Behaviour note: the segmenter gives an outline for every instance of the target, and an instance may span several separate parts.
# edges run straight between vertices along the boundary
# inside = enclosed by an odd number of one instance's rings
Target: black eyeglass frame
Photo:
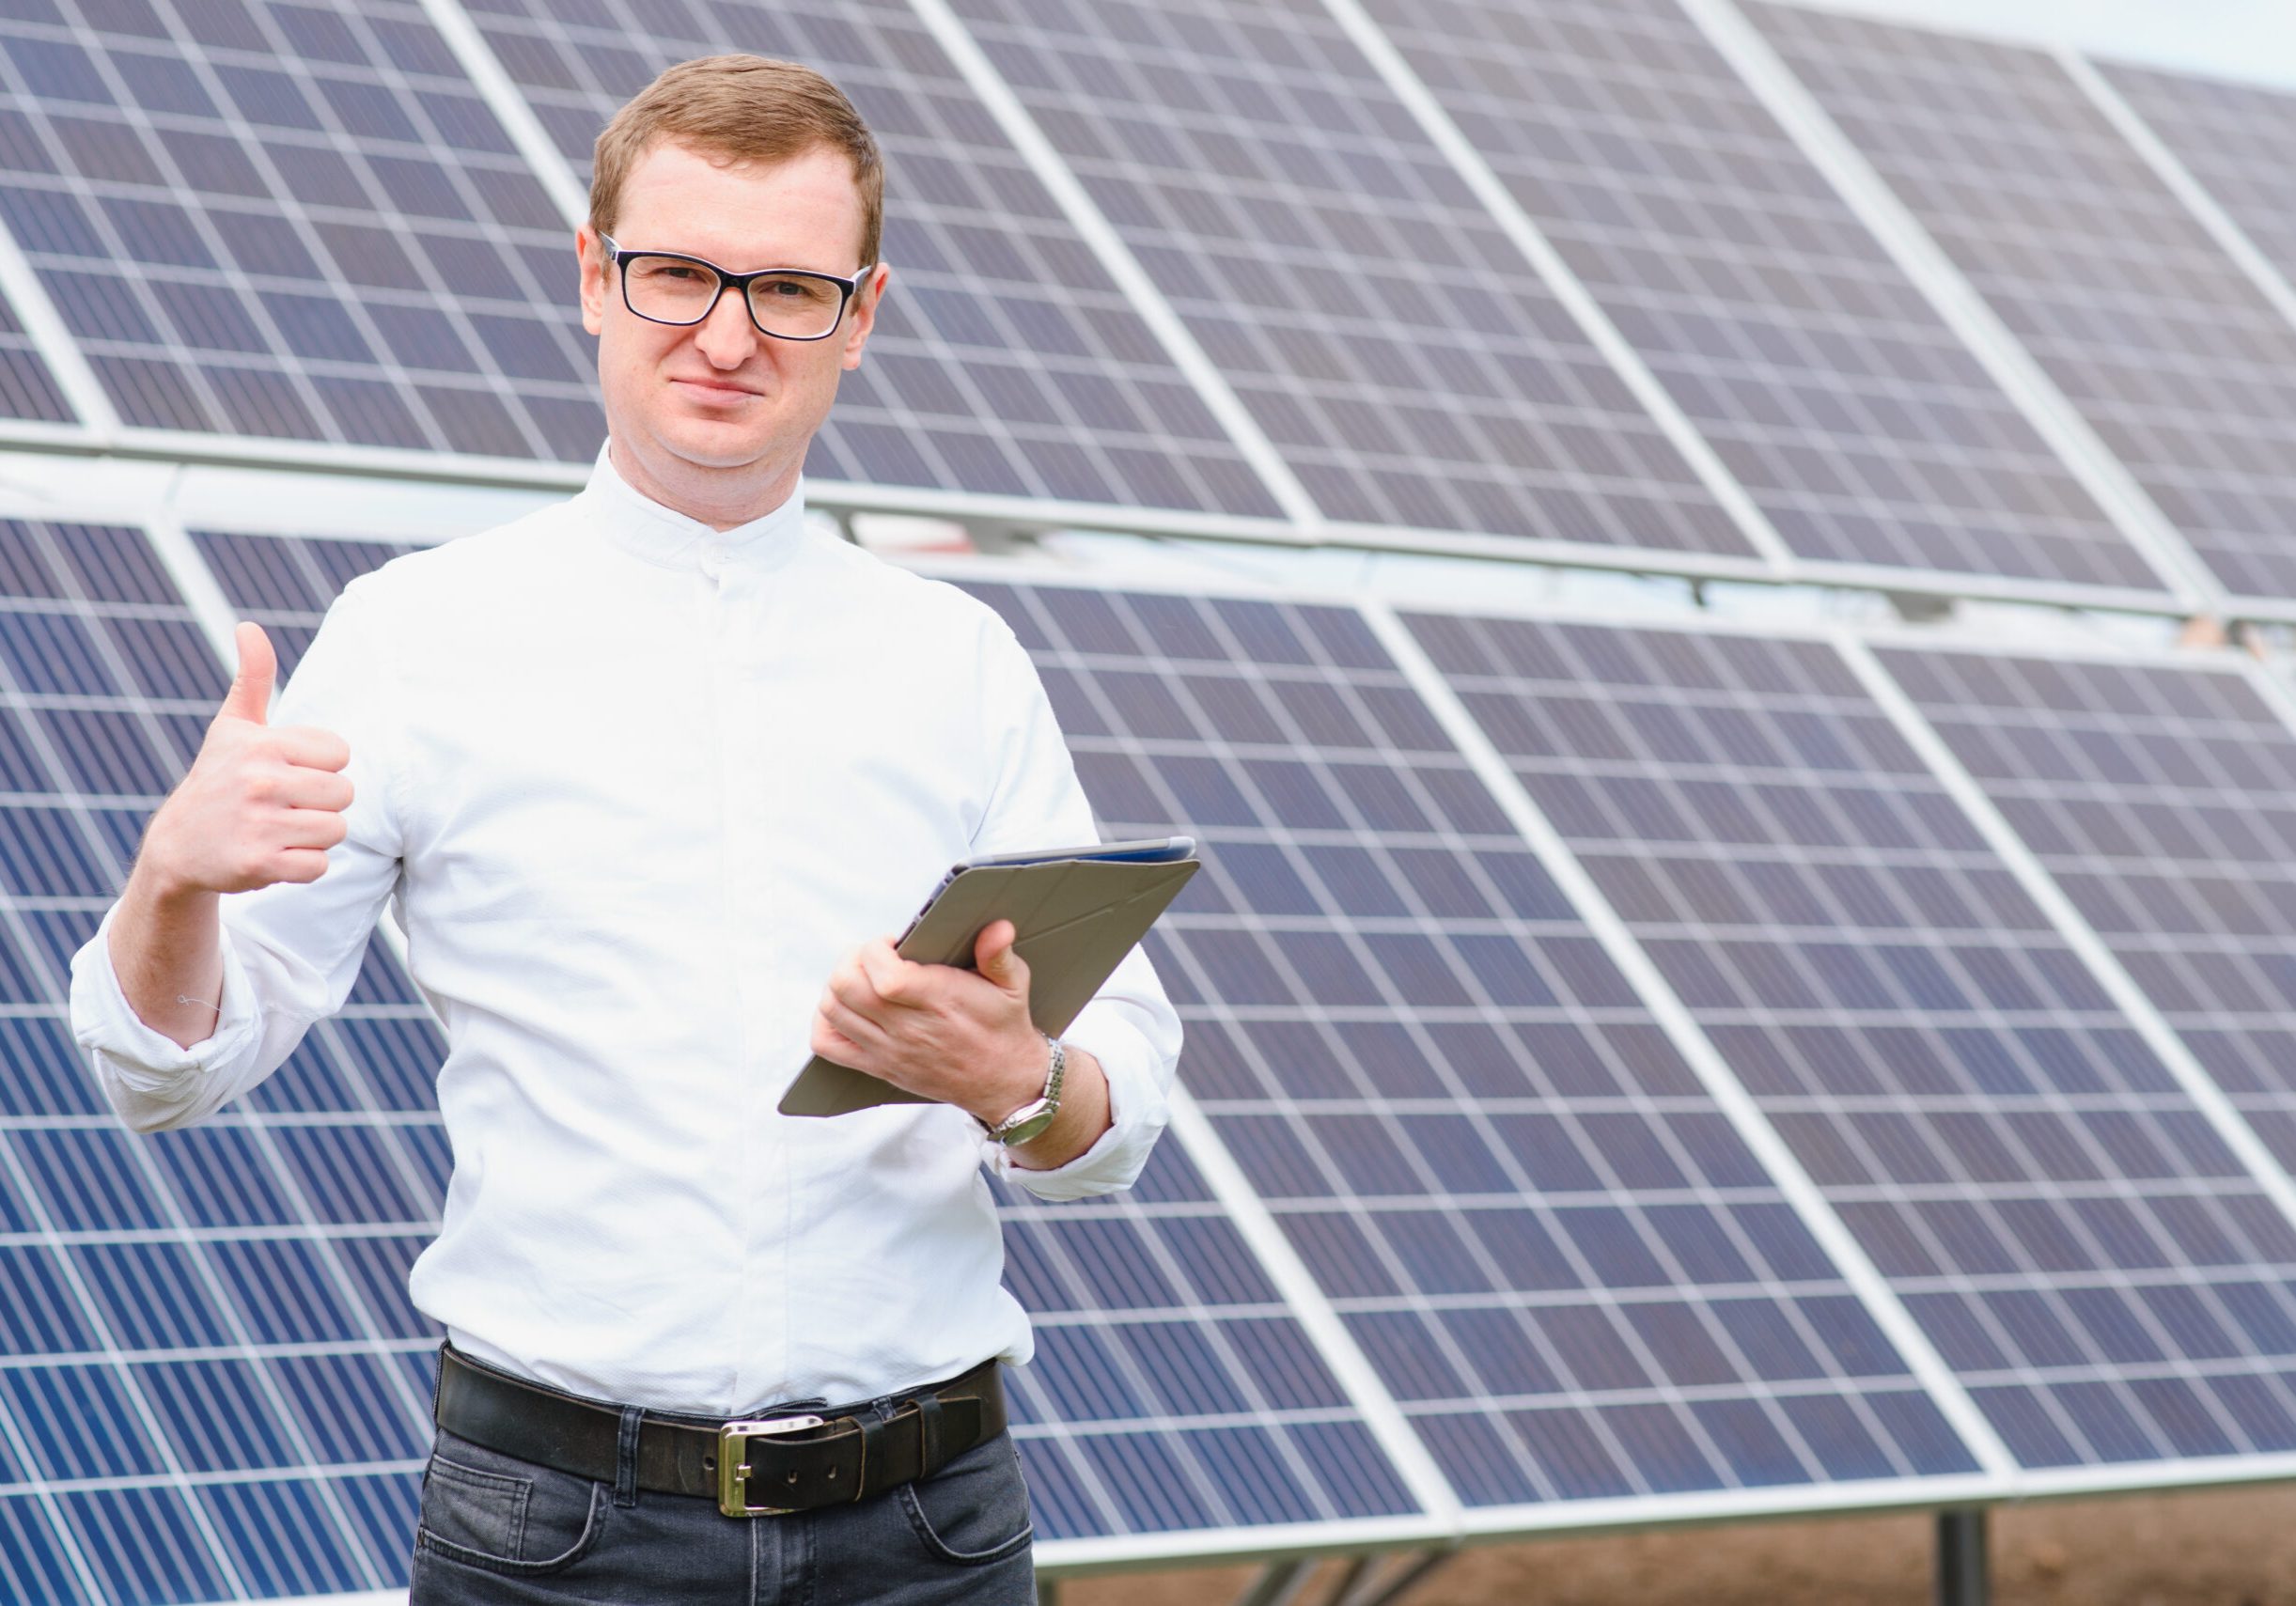
[[[737,289],[753,327],[768,337],[803,343],[828,339],[841,327],[844,314],[876,264],[864,265],[850,278],[821,272],[787,268],[765,269],[747,273],[734,273],[705,258],[684,253],[629,249],[601,234],[598,237],[607,255],[609,263],[617,269],[624,306],[640,319],[673,327],[691,327],[706,321],[728,288]],[[629,261],[640,257],[656,257],[693,264],[715,273],[719,284],[710,303],[696,318],[682,320],[659,318],[639,311],[630,300],[627,278]],[[790,335],[768,329],[760,322],[747,287],[758,279],[794,276],[834,284],[840,291],[840,304],[829,328],[817,335]]]

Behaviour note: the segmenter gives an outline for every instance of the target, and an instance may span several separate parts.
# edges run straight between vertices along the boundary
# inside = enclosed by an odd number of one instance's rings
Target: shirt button
[[[726,565],[726,555],[723,548],[713,545],[707,545],[703,548],[700,559],[700,567],[704,575],[714,580],[723,574]]]

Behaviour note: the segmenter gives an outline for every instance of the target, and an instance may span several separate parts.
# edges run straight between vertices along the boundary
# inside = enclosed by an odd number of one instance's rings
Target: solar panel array
[[[1513,768],[2025,1467],[2282,1452],[2296,1447],[2296,1233],[1842,662],[1825,645],[1717,634],[1426,617],[1414,621]]]
[[[2280,600],[2296,592],[2296,329],[2199,226],[2188,210],[2054,59],[2035,50],[1751,0],[1744,8],[1812,92],[2231,593]],[[2271,129],[2259,123],[2250,137],[2262,146]]]
[[[1048,1567],[1637,1520],[2288,1473],[2296,1459],[2296,1228],[2238,1126],[2296,1166],[2296,692],[2219,661],[1874,647],[1914,714],[1823,637],[1458,612],[1080,581],[976,564],[958,574],[1033,651],[1107,834],[1195,834],[1208,865],[1150,941],[1188,1027],[1184,1120],[1129,1195],[1054,1206],[1000,1187],[1008,1276],[1039,1342],[1010,1391]],[[1266,533],[1297,487],[1348,538],[1796,578],[1920,576],[1930,588],[2170,606],[2159,574],[1810,157],[1674,0],[1364,0],[1367,12],[1512,198],[1502,220],[1331,6],[1277,0],[950,0],[995,74],[991,104],[940,4],[464,0],[485,62],[417,3],[22,4],[0,25],[1,414],[72,429],[43,300],[120,420],[173,448],[276,441],[582,462],[601,428],[571,307],[568,225],[511,137],[530,114],[578,176],[603,116],[668,60],[734,47],[819,62],[851,91],[889,152],[888,320],[807,465],[817,480]],[[277,1076],[195,1131],[139,1139],[106,1112],[63,1021],[67,964],[119,886],[142,824],[195,750],[226,678],[179,582],[265,624],[290,670],[336,591],[408,543],[338,538],[319,507],[305,536],[0,520],[0,1598],[97,1603],[300,1595],[403,1585],[437,1333],[407,1304],[405,1270],[435,1227],[448,1161],[430,1086],[445,1041],[387,945]],[[1748,4],[1757,25],[2222,583],[2268,613],[2296,596],[2287,473],[2291,325],[2056,61],[2013,47]],[[2296,130],[2290,97],[2111,67],[2106,81],[2282,273],[2296,273],[2281,177],[2255,153]],[[1733,515],[1604,352],[1606,320],[1752,501]],[[1997,853],[1898,724],[1924,718],[2034,862]],[[2148,1001],[2134,1019],[2019,877],[2050,876]],[[1005,94],[1082,188],[1090,214],[1065,212]],[[1282,470],[1218,421],[1221,387],[1239,398]],[[1138,264],[1163,305],[1136,307],[1105,251]],[[2224,1098],[2163,1062],[2152,1013]],[[1553,283],[1518,242],[1526,221],[1561,259]]]
[[[1689,414],[1797,555],[1812,560],[2156,590],[2160,582],[1760,101],[1672,0],[1562,0],[1529,8],[1484,0],[1372,0],[1370,9],[1451,116]]]
[[[818,62],[849,87],[888,150],[891,294],[875,349],[813,450],[815,481],[981,510],[1049,504],[1131,522],[1266,533],[1306,507],[1350,539],[1540,555],[1623,552],[1638,566],[1866,581],[2173,605],[2154,560],[2027,417],[1813,161],[1679,0],[1447,0],[1435,10],[1369,0],[1363,23],[1382,33],[1667,399],[1660,421],[1421,119],[1334,10],[1287,0],[869,0],[855,6],[609,0],[571,10],[523,0],[86,8],[39,0],[0,21],[0,223],[97,390],[124,425],[195,450],[198,439],[586,461],[602,429],[573,306],[563,172],[536,175],[513,134],[537,124],[579,178],[603,118],[664,63],[737,48]],[[1759,2],[1744,9],[2231,596],[2277,613],[2296,589],[2288,460],[2290,324],[2060,66],[2037,51]],[[2109,81],[2286,274],[2290,265],[2268,151],[2296,120],[2289,95],[2112,67]],[[75,424],[39,345],[0,304],[0,416]],[[1160,305],[1138,308],[1101,250],[1126,252]],[[1008,116],[1026,117],[1050,152],[1017,144]],[[967,33],[987,65],[950,53],[949,28]]]
[[[1110,834],[1195,828],[1209,867],[1157,935],[1157,960],[1189,1022],[1188,1088],[1375,1383],[1367,1400],[1212,1189],[1186,1139],[1170,1138],[1132,1196],[1057,1207],[1002,1192],[1010,1282],[1038,1321],[1040,1359],[1015,1379],[1016,1422],[1051,1556],[1061,1545],[1328,1529],[1429,1515],[1370,1420],[1388,1401],[1471,1512],[1749,1494],[1788,1509],[1820,1486],[1886,1501],[1978,1477],[1980,1460],[1617,965],[1379,636],[1352,607],[972,579],[1032,648]],[[1417,639],[1980,1410],[2026,1468],[2167,1465],[2296,1449],[2296,1236],[1826,646],[1739,634],[1418,614]],[[17,757],[5,844],[19,1053],[34,1066],[1,1128],[17,1331],[0,1376],[109,1392],[186,1436],[248,1410],[271,1438],[76,1473],[39,1442],[83,1405],[1,1392],[23,1566],[51,1569],[34,1598],[109,1599],[71,1569],[109,1532],[92,1489],[170,1491],[189,1569],[150,1598],[358,1587],[400,1577],[432,1333],[404,1303],[403,1270],[433,1224],[445,1160],[428,1085],[440,1046],[402,977],[378,950],[345,1021],[323,1024],[282,1073],[206,1130],[147,1141],[115,1130],[55,1020],[63,959],[93,926],[144,813],[196,740],[223,677],[138,531],[8,525],[5,661]],[[2016,754],[2144,748],[2163,773],[2236,773],[2253,795],[2206,806],[2274,819],[2296,736],[2223,672],[2156,666],[2086,703],[2055,693],[2017,715]],[[200,531],[192,541],[238,610],[263,619],[291,657],[335,588],[398,546]],[[2288,1006],[2217,991],[2176,1019],[2192,1033],[2245,1034],[2243,1105],[2295,1130],[2296,1102],[2257,1071],[2289,1031]],[[1972,678],[1963,656],[1899,648],[1887,663],[1927,706]],[[294,1390],[324,1386],[358,1409],[318,1425]]]

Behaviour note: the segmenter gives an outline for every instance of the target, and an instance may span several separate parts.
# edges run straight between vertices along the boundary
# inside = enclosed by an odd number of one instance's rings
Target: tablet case
[[[1052,1036],[1061,1035],[1201,865],[1192,858],[1157,863],[1117,863],[1069,859],[1025,865],[975,866],[958,872],[896,947],[904,959],[974,969],[973,947],[979,931],[1001,917],[1015,922],[1017,952],[1030,969],[1030,1011],[1036,1027]],[[889,1103],[929,1101],[879,1079],[816,1056],[805,1066],[777,1106],[784,1115],[828,1116]]]

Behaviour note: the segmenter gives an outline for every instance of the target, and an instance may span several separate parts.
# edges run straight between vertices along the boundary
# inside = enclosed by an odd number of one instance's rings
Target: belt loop
[[[883,1398],[871,1403],[866,1411],[856,1414],[855,1420],[860,1430],[859,1462],[854,1488],[849,1499],[855,1502],[862,1500],[868,1491],[868,1477],[873,1462],[882,1471],[883,1464],[885,1431],[890,1415]]]
[[[915,1396],[914,1401],[918,1410],[920,1448],[919,1477],[928,1476],[940,1465],[937,1453],[941,1441],[941,1416],[943,1406],[938,1395],[929,1390]]]
[[[638,1448],[644,1411],[638,1406],[624,1406],[619,1412],[614,1504],[620,1508],[637,1505]]]

